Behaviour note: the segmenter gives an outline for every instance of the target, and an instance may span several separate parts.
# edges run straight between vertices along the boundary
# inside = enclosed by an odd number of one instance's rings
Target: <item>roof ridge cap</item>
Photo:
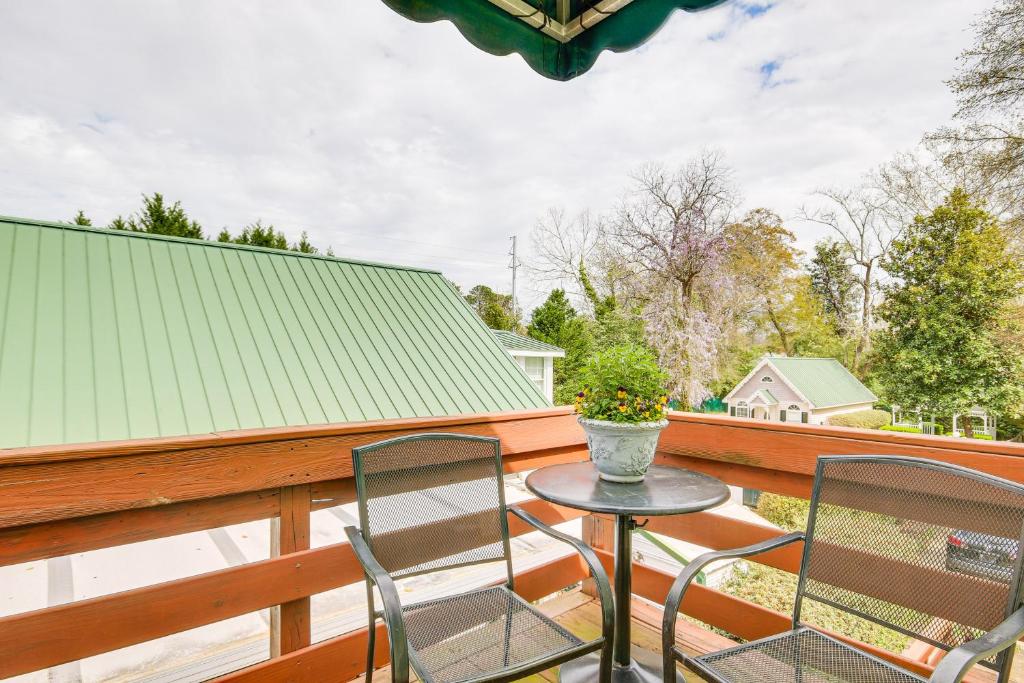
[[[0,215],[0,223],[5,223],[46,228],[54,228],[110,236],[161,241],[217,248],[222,248],[295,257],[310,258],[333,262],[338,262],[367,267],[401,270],[434,274],[443,274],[439,270],[413,266],[409,266],[341,257],[318,253],[314,254],[287,250],[203,239],[189,238],[151,233],[112,229],[108,227],[84,226],[75,224]]]

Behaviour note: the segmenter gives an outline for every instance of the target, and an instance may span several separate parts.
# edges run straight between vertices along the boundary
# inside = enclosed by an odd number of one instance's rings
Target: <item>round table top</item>
[[[674,467],[652,465],[642,481],[634,483],[620,483],[601,480],[594,465],[589,462],[562,464],[543,467],[531,473],[526,480],[526,487],[539,498],[553,503],[587,511],[620,515],[652,516],[690,513],[704,510],[718,505],[728,499],[730,494],[727,486],[717,479],[704,474]]]

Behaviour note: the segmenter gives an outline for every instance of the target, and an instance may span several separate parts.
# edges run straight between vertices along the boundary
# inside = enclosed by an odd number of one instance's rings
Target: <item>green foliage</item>
[[[922,430],[917,427],[898,425],[887,425],[879,428],[881,430],[904,433],[921,434]]]
[[[316,254],[320,251],[310,243],[308,239],[308,235],[306,231],[302,231],[298,242],[291,246],[291,250],[301,253],[312,254]]]
[[[586,319],[578,315],[566,296],[564,290],[556,289],[551,292],[546,300],[532,312],[530,324],[526,332],[529,336],[539,340],[562,348],[566,354],[564,358],[555,358],[553,362],[554,403],[561,405],[572,403],[577,389],[575,380],[583,364],[592,352],[593,345],[592,324]]]
[[[562,289],[554,289],[542,304],[533,310],[527,332],[529,336],[544,342],[560,346],[558,341],[566,324],[578,316]]]
[[[73,219],[71,224],[82,226],[92,226],[92,221],[86,216],[82,210],[79,210]]]
[[[958,188],[930,216],[918,216],[902,238],[895,241],[889,257],[882,263],[894,281],[884,288],[886,299],[879,312],[888,327],[879,334],[877,348],[878,377],[890,402],[919,407],[929,413],[962,414],[979,405],[997,413],[1015,414],[1024,402],[1024,353],[1019,342],[1022,326],[1011,308],[1024,291],[1024,270],[1008,247],[1006,237],[995,219],[972,203],[967,194]]]
[[[155,193],[151,196],[143,195],[143,206],[141,210],[126,220],[119,216],[111,223],[110,228],[196,239],[205,239],[201,226],[195,221],[189,218],[182,207],[180,201],[168,206],[161,193]]]
[[[833,426],[837,426],[852,427],[866,429],[880,429],[890,424],[891,418],[890,413],[882,410],[864,410],[851,413],[836,415],[828,418],[828,423]]]
[[[289,248],[287,240],[282,232],[275,230],[273,225],[263,225],[259,219],[256,222],[246,226],[238,236],[232,237],[226,228],[217,236],[217,241],[274,249],[285,250]]]
[[[758,514],[768,521],[788,531],[805,531],[807,526],[810,504],[807,500],[774,494],[765,492],[761,494],[757,508]]]
[[[823,303],[826,318],[837,335],[845,338],[853,333],[855,321],[856,295],[855,290],[857,281],[851,267],[848,247],[832,240],[822,240],[815,245],[815,252],[809,267],[811,286],[813,290]]]
[[[786,572],[754,563],[742,563],[722,585],[721,591],[783,613],[792,613],[797,584],[797,576]],[[863,619],[858,618],[840,610],[811,600],[805,600],[802,605],[802,621],[836,632],[866,643],[880,647],[892,652],[900,652],[911,642],[909,637]]]
[[[464,297],[488,327],[499,330],[518,331],[520,327],[518,317],[512,309],[512,295],[501,294],[484,285],[476,285]]]
[[[664,417],[668,400],[664,389],[668,376],[658,365],[654,356],[647,348],[631,345],[608,348],[593,355],[582,368],[579,377],[581,387],[575,402],[577,411],[586,418],[626,423],[657,421]]]

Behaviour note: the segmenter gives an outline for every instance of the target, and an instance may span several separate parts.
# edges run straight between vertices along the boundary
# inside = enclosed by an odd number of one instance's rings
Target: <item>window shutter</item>
[[[787,411],[785,410],[780,410],[780,421],[782,422],[786,422],[787,420]]]
[[[806,424],[807,422],[808,424],[808,416],[809,418],[808,412],[801,412],[801,422]]]
[[[729,409],[729,415],[735,417],[736,415],[736,410],[735,406],[731,406]]]

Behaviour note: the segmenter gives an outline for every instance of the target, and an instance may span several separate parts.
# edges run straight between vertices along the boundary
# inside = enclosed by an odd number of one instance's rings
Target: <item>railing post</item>
[[[610,553],[614,552],[615,534],[615,516],[596,514],[590,514],[582,517],[582,540],[593,548],[606,551]],[[593,578],[588,578],[583,581],[582,591],[592,597],[598,597]]]
[[[280,516],[271,519],[271,558],[285,555],[310,548],[310,528],[311,494],[310,485],[297,485],[280,488]],[[271,656],[276,657],[309,646],[311,642],[310,601],[307,597],[271,608],[270,639]]]

